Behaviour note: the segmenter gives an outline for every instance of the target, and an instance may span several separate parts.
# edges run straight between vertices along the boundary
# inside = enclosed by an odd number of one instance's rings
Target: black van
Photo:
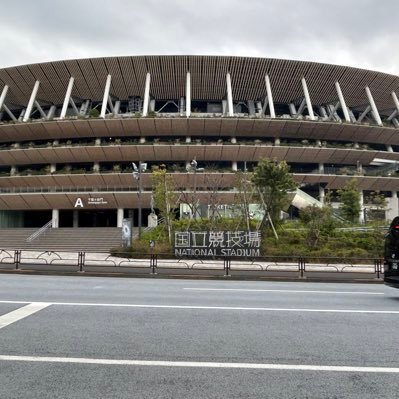
[[[388,233],[385,238],[384,251],[384,283],[395,288],[399,288],[399,215],[392,220]]]

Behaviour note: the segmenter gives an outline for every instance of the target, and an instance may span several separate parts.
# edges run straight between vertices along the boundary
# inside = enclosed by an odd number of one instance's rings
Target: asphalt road
[[[297,398],[399,398],[399,351],[396,345],[399,328],[399,291],[379,284],[345,284],[289,282],[176,280],[0,275],[0,398]]]

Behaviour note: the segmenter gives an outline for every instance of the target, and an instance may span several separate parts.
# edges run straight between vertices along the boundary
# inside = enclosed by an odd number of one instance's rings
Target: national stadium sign
[[[185,231],[183,232],[175,232],[175,237],[174,250],[175,256],[193,256],[197,257],[218,256],[241,257],[260,257],[260,252],[261,236],[260,231]]]

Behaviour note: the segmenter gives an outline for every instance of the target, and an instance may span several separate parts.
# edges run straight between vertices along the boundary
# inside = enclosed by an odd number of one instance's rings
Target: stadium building
[[[138,210],[141,198],[144,227],[151,209],[151,167],[165,165],[181,192],[196,191],[204,214],[212,192],[217,188],[220,205],[234,202],[234,171],[254,168],[259,159],[265,157],[287,161],[300,187],[292,203],[297,207],[323,203],[326,193],[339,189],[355,176],[362,194],[362,208],[367,210],[367,199],[372,191],[383,193],[388,202],[386,218],[398,215],[399,180],[396,175],[399,158],[399,77],[383,73],[337,65],[274,59],[214,56],[132,56],[58,61],[0,69],[0,228],[26,227],[37,228],[51,221],[52,228],[73,227],[121,227],[123,217],[131,217],[138,225]],[[146,164],[147,168],[136,181],[132,173],[132,162]]]

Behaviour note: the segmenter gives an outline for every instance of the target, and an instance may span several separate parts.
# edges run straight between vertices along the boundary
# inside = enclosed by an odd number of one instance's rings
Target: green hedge
[[[373,227],[366,231],[352,231],[336,229],[328,236],[320,237],[317,247],[310,247],[306,242],[306,231],[301,224],[286,223],[281,225],[277,230],[279,239],[275,238],[271,230],[262,231],[262,241],[261,252],[262,256],[290,257],[295,256],[316,257],[314,258],[329,257],[352,258],[372,258],[383,257],[384,236],[387,231],[378,226]],[[165,225],[161,225],[148,232],[143,232],[141,240],[135,240],[131,248],[112,248],[111,255],[126,257],[143,256],[152,252],[149,246],[150,239],[156,242],[152,253],[163,254],[173,257],[173,246],[168,243],[168,237]],[[221,219],[219,225],[214,227],[211,221],[204,219],[184,220],[175,221],[173,227],[177,231],[185,231],[189,225],[190,230],[229,230],[246,229],[242,222],[232,219]]]

